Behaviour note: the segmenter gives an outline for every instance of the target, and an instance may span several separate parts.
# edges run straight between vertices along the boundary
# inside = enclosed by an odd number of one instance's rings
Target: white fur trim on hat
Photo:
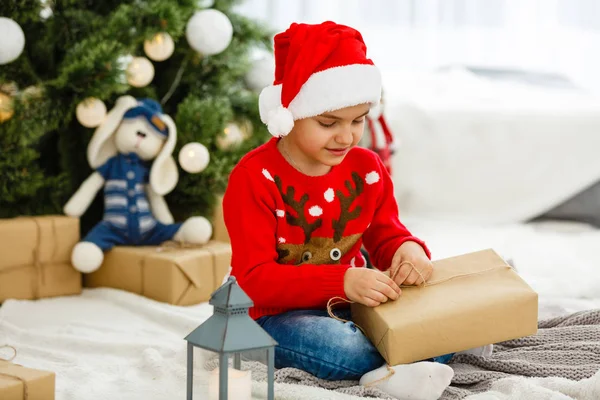
[[[261,119],[269,127],[269,131],[275,136],[285,136],[293,128],[293,121],[318,115],[330,111],[365,103],[378,104],[381,96],[381,77],[379,69],[375,65],[365,64],[353,64],[345,66],[332,68],[312,74],[286,109],[282,107],[281,98],[282,84],[269,86],[263,89],[259,98],[259,108]],[[292,115],[291,124],[289,118],[288,113]]]

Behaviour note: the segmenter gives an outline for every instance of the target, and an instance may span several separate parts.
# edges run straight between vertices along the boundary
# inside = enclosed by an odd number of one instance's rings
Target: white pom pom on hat
[[[259,109],[262,122],[266,124],[270,133],[277,137],[285,136],[293,129],[294,121],[351,106],[368,103],[372,105],[378,104],[381,96],[381,76],[379,70],[366,55],[366,47],[360,33],[352,28],[329,21],[316,25],[294,23],[285,31],[275,36],[275,79],[273,85],[264,88],[259,97]]]
[[[268,117],[268,122],[267,124],[269,132],[274,136],[286,136],[292,129],[294,125],[294,117],[290,110],[282,106],[280,106],[270,111]]]

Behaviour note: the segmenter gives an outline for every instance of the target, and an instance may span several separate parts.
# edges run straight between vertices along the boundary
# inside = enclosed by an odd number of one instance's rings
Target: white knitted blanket
[[[442,400],[461,400],[466,398],[470,400],[539,399],[565,400],[569,399],[588,400],[600,399],[600,310],[591,310],[539,322],[539,334],[532,336],[506,342],[495,346],[494,354],[488,359],[466,355],[456,356],[451,365],[456,373],[451,386],[443,395]],[[474,393],[484,393],[480,395],[470,396]],[[543,379],[527,379],[527,377],[538,378]]]

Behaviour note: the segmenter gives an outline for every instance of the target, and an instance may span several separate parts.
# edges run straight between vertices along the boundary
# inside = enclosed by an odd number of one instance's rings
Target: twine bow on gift
[[[349,300],[337,296],[330,299],[327,304],[327,310],[330,317],[344,323],[348,321],[338,317],[333,313],[333,307],[340,304],[347,303],[351,304],[356,302]],[[419,287],[429,286],[431,284],[426,284],[424,277],[421,273],[411,262],[407,261],[403,261],[391,274],[390,278],[393,280],[395,279],[400,270],[403,265],[409,265],[411,268],[411,272],[414,270],[420,277],[422,282]],[[366,335],[365,331],[359,326],[355,324],[362,332]],[[400,285],[401,288],[409,287],[411,286],[405,285]],[[441,283],[436,281],[434,284]]]
[[[30,220],[35,224],[36,230],[35,246],[32,252],[33,261],[33,265],[35,272],[32,277],[31,285],[32,285],[33,298],[37,299],[41,297],[41,287],[45,287],[45,273],[44,266],[41,260],[41,254],[40,256],[42,241],[42,227],[39,220],[34,217],[19,217],[17,218]],[[53,244],[52,253],[49,260],[54,260],[57,252],[58,243],[57,239],[58,235],[56,224],[54,219],[51,219],[52,234]],[[21,265],[17,268],[23,267]]]
[[[206,246],[206,244],[198,244],[181,241],[169,240],[171,241],[166,241],[161,244],[156,250],[158,252],[166,252],[178,250],[183,249],[197,249],[202,248]]]
[[[13,356],[7,359],[0,357],[0,361],[1,360],[9,362],[15,359],[17,355],[17,351],[16,348],[10,345],[4,344],[6,345],[0,345],[0,349],[9,348],[7,349],[12,349],[13,353]]]
[[[203,250],[208,253],[212,259],[212,268],[216,268],[218,263],[219,249],[214,246],[215,242],[211,241],[202,244],[180,241],[170,240],[162,243],[155,250],[156,253],[172,253],[184,250]],[[180,293],[178,298],[174,300],[173,304],[180,305],[185,297],[186,297],[192,289],[203,287],[200,281],[192,275],[190,275],[186,269],[179,266],[180,270],[188,280],[187,287]],[[141,281],[141,294],[146,296],[145,282],[146,260],[148,256],[143,256],[140,261]]]
[[[39,222],[34,218],[30,219],[35,223],[36,227],[36,244],[33,253],[34,267],[36,271],[36,276],[34,276],[33,286],[34,290],[34,298],[40,298],[40,286],[36,280],[38,276],[43,286],[45,282],[45,276],[43,267],[40,258],[41,238],[42,234],[42,230]],[[56,234],[54,222],[52,224],[54,230],[53,234],[57,235]]]
[[[333,307],[340,304],[347,303],[351,304],[356,302],[340,297],[333,297],[328,301],[327,306],[327,311],[329,316],[341,322],[345,323],[350,321],[337,317],[333,312]],[[411,262],[407,261],[403,261],[391,274],[390,278],[394,280],[403,265],[409,265],[411,268],[411,272],[414,270],[420,276],[422,283],[417,286],[425,287],[425,279],[421,273]],[[365,384],[364,387],[371,387],[375,385],[388,379],[396,373],[389,364],[386,364],[387,369],[388,373],[383,377],[374,381]],[[366,332],[362,327],[355,323],[353,324],[359,328],[364,335],[367,336]],[[402,285],[399,287],[406,287],[408,286]]]

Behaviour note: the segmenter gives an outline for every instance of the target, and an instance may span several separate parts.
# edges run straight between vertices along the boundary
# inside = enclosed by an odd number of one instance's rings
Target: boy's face
[[[294,127],[289,137],[294,146],[303,154],[306,162],[325,165],[331,167],[340,164],[350,149],[356,145],[362,137],[366,115],[369,111],[369,104],[362,104],[295,121]]]

